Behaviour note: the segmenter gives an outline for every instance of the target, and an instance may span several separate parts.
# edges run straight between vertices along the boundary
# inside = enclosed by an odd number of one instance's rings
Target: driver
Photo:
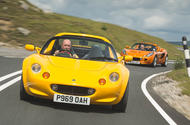
[[[140,50],[145,50],[145,47],[142,43],[140,46]]]
[[[71,41],[68,39],[64,39],[62,43],[61,48],[60,50],[56,50],[54,54],[56,56],[65,57],[69,57],[78,58],[78,57],[74,52],[71,47],[72,45],[71,46]]]

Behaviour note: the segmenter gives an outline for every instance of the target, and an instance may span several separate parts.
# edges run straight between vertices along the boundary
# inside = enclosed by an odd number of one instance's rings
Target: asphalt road
[[[172,65],[170,63],[167,68],[163,67],[159,67],[155,68],[142,66],[127,65],[131,73],[130,80],[128,105],[126,113],[119,113],[111,111],[111,107],[105,106],[90,106],[68,105],[54,103],[44,100],[35,99],[29,102],[24,101],[20,101],[19,96],[19,81],[4,90],[0,91],[0,125],[35,125],[80,125],[128,125],[167,125],[168,123],[157,111],[148,100],[144,95],[141,89],[141,84],[144,79],[149,76],[153,74],[165,71],[172,69]],[[10,58],[0,57],[0,77],[5,75],[16,71],[21,70],[22,61],[23,59]],[[186,125],[190,124],[190,122],[180,114],[170,107],[154,93],[150,90],[156,100],[160,105],[177,124]],[[19,74],[6,80],[0,82],[0,86],[1,85],[19,76]]]

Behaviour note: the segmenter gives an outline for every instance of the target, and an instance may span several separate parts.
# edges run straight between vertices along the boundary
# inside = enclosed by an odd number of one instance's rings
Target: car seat
[[[86,59],[98,57],[104,57],[104,53],[103,55],[102,50],[100,46],[98,45],[93,45],[89,52],[82,58],[85,59]]]

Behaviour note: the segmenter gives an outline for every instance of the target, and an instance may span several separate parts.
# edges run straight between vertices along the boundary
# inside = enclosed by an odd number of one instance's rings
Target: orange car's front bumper
[[[152,63],[154,59],[153,56],[149,57],[139,57],[135,56],[137,57],[133,57],[133,61],[129,62],[126,63],[133,64],[151,64]]]

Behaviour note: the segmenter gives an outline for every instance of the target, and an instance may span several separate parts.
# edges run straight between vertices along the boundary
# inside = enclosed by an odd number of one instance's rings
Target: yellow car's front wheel
[[[129,82],[126,88],[125,92],[121,101],[117,104],[112,106],[112,108],[114,111],[125,112],[125,111],[127,107],[128,100],[129,90]]]
[[[20,86],[20,100],[26,100],[24,101],[31,99],[31,96],[27,94],[24,88],[24,86],[22,78],[21,77]]]

